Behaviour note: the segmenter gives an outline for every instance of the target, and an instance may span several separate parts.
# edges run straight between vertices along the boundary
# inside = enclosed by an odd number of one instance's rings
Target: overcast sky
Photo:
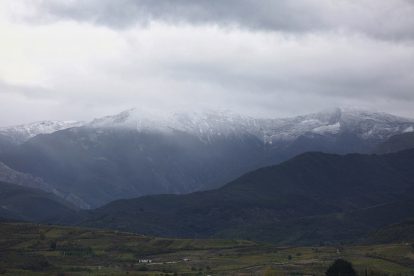
[[[198,0],[61,0],[1,0],[0,5],[0,127],[43,120],[87,120],[117,113],[136,106],[163,108],[176,105],[201,105],[229,109],[243,115],[274,118],[301,115],[337,106],[364,106],[396,115],[414,118],[414,0],[408,0]]]

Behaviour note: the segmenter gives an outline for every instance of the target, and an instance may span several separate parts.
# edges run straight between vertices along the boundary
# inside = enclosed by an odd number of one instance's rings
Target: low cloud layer
[[[5,39],[0,46],[0,110],[4,111],[0,121],[0,126],[31,122],[37,120],[87,120],[115,113],[134,106],[165,107],[173,105],[196,105],[221,106],[248,116],[271,117],[287,117],[319,111],[334,106],[356,105],[369,107],[392,114],[414,118],[414,3],[408,0],[322,1],[249,1],[245,0],[161,1],[25,1],[0,2],[0,31]]]

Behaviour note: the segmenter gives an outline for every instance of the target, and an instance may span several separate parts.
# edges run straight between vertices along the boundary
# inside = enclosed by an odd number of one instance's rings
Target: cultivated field
[[[359,274],[378,275],[382,274],[395,275],[414,275],[414,253],[411,241],[401,244],[349,247],[336,246],[330,247],[282,247],[276,245],[244,240],[174,239],[158,238],[110,230],[18,223],[0,223],[0,274],[13,275],[122,275],[129,274],[162,276],[171,275],[262,275],[267,267],[271,267],[275,275],[323,275],[329,265],[337,258],[342,258],[352,262]],[[139,260],[151,259],[152,263],[140,263]]]

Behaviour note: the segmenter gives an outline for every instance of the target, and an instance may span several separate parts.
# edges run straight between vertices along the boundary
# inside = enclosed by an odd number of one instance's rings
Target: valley
[[[154,275],[260,275],[269,270],[275,275],[323,275],[330,263],[339,257],[352,261],[360,274],[379,275],[413,275],[413,266],[414,170],[414,137],[410,131],[414,121],[362,108],[337,108],[327,111],[293,118],[272,120],[248,118],[223,110],[162,113],[144,109],[132,109],[113,116],[103,117],[88,123],[53,124],[43,132],[11,145],[0,152],[0,179],[8,183],[0,182],[0,224],[2,239],[0,271],[20,275],[110,275],[131,274]],[[14,127],[12,132],[0,132],[9,134],[28,127]],[[33,134],[39,124],[31,124]],[[139,263],[149,258],[152,263]],[[60,129],[51,132],[52,126]]]
[[[277,275],[323,275],[330,264],[339,257],[352,262],[359,275],[364,275],[365,271],[371,275],[414,275],[414,250],[412,244],[402,243],[395,244],[360,246],[344,246],[340,245],[307,247],[281,246],[249,240],[230,239],[226,240],[208,239],[172,239],[158,238],[119,231],[97,229],[21,223],[0,223],[0,274],[15,275],[123,275],[128,274],[141,275],[262,275],[268,267]],[[139,260],[152,260],[148,264]]]

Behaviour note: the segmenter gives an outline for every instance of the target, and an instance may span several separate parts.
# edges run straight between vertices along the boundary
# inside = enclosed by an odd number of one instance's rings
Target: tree
[[[325,271],[326,276],[345,276],[358,275],[354,269],[351,263],[345,260],[340,259],[336,259],[332,265],[331,263],[331,265],[326,272]]]
[[[41,229],[39,229],[39,238],[43,240],[45,239],[45,230]]]
[[[56,242],[53,240],[51,240],[50,244],[50,248],[54,250],[56,249]]]

